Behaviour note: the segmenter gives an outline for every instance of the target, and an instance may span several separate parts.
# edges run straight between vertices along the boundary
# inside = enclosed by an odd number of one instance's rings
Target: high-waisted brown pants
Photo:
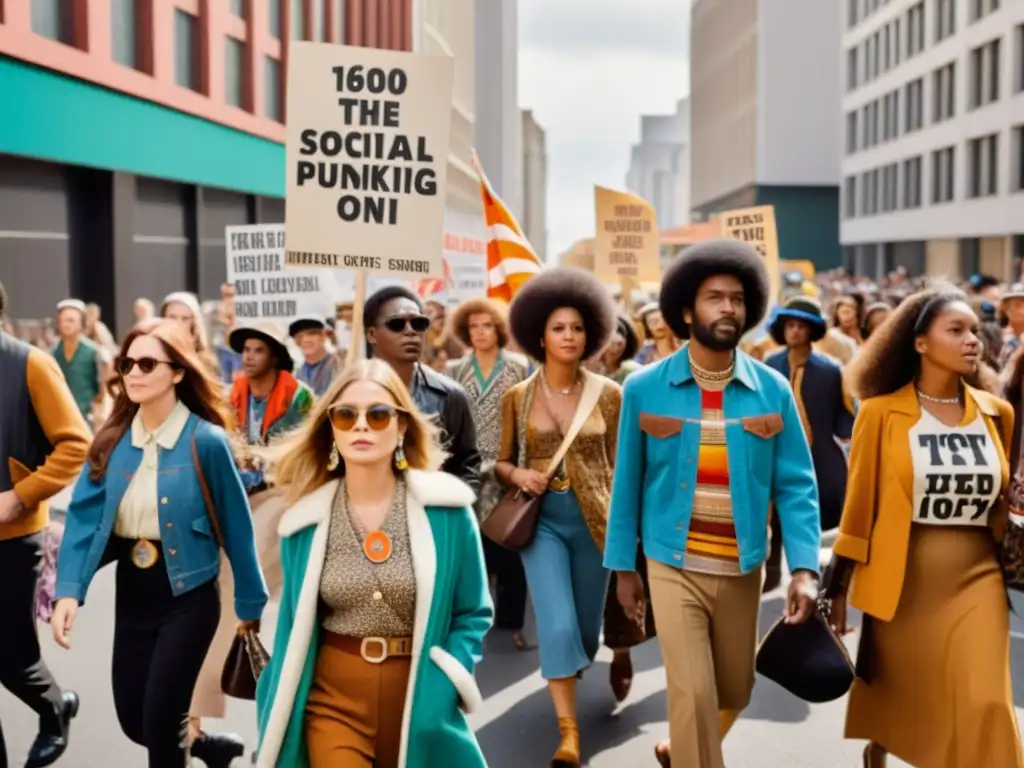
[[[410,656],[393,656],[378,664],[366,661],[359,654],[337,646],[329,633],[325,633],[325,639],[319,648],[312,687],[305,708],[305,734],[311,768],[398,768],[403,715],[411,661]]]

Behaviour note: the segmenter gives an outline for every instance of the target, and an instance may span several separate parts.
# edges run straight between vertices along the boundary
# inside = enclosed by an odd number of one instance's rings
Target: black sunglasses
[[[408,325],[415,333],[423,333],[427,331],[430,326],[430,319],[424,315],[412,315],[408,316],[401,316],[391,317],[385,320],[382,324],[390,331],[396,333],[400,333],[404,331]]]
[[[170,361],[160,360],[150,357],[144,357],[137,359],[124,356],[115,359],[114,363],[114,367],[117,373],[122,376],[128,376],[137,365],[142,374],[147,375],[151,373],[161,364],[165,364],[174,369],[179,368],[176,364]]]

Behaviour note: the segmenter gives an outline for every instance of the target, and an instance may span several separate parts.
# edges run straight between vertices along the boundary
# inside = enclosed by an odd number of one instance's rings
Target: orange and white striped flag
[[[475,151],[472,152],[472,162],[480,180],[485,220],[490,233],[487,249],[487,297],[509,303],[523,284],[531,277],[543,271],[543,264],[526,238],[514,216],[494,191],[482,168]]]

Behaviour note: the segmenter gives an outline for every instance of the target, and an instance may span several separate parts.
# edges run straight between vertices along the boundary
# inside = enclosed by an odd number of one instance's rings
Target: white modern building
[[[548,234],[546,220],[547,192],[547,169],[546,138],[544,130],[537,122],[531,110],[522,110],[521,128],[522,132],[522,193],[523,213],[519,220],[526,238],[542,261],[547,261],[547,240]]]
[[[842,75],[834,53],[842,38],[833,0],[693,0],[691,10],[691,108],[690,181],[692,218],[701,222],[717,211],[766,204],[775,205],[781,258],[812,261],[821,269],[841,264],[838,219],[842,119],[836,107],[836,86]]]
[[[843,180],[841,237],[847,267],[858,274],[881,276],[900,265],[913,274],[925,273],[959,278],[980,272],[1004,279],[1018,276],[1024,245],[1024,0],[843,0],[842,41],[844,141],[841,165]]]
[[[518,101],[518,0],[475,0],[475,137],[478,156],[494,189],[517,218],[523,215],[522,151],[522,124]]]
[[[690,216],[689,184],[689,138],[690,122],[689,99],[678,100],[675,113],[667,115],[641,115],[640,142],[632,147],[630,166],[626,178],[626,189],[649,201],[656,211],[659,228],[663,230],[687,224]]]

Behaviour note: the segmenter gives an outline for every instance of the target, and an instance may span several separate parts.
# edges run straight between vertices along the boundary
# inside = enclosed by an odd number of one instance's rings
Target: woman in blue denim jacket
[[[230,563],[235,581],[235,610],[240,622],[257,626],[268,595],[258,563],[249,506],[224,429],[227,411],[218,385],[204,370],[185,331],[172,321],[154,320],[141,323],[128,333],[114,366],[118,374],[113,413],[95,437],[86,466],[74,489],[59,557],[52,629],[56,642],[68,649],[77,611],[98,568],[117,560],[112,678],[115,709],[124,734],[148,750],[148,768],[181,768],[187,758],[182,733],[194,687],[219,619],[218,573],[221,542]]]

